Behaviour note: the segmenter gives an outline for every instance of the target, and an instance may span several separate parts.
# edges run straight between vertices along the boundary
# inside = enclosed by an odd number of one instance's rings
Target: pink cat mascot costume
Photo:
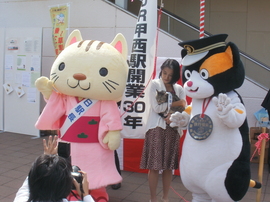
[[[83,41],[79,30],[74,30],[68,38],[64,49],[56,59],[51,69],[50,80],[45,77],[40,77],[36,82],[36,87],[43,95],[47,103],[35,126],[41,130],[59,130],[59,135],[60,141],[71,143],[71,153],[72,165],[77,165],[83,170],[87,172],[90,190],[104,189],[107,185],[119,183],[123,180],[116,169],[114,158],[114,150],[118,148],[120,144],[120,132],[122,128],[122,124],[120,120],[120,114],[116,102],[120,100],[125,88],[127,76],[128,68],[126,60],[127,56],[127,46],[125,38],[119,33],[110,44],[98,41],[90,40]],[[95,196],[95,190],[90,193],[96,201],[108,201],[108,197],[106,193],[96,192],[98,196]]]

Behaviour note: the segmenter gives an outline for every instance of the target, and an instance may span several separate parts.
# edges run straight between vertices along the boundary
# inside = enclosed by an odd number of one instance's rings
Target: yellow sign
[[[50,12],[53,28],[52,34],[52,38],[54,45],[56,56],[58,56],[64,48],[64,43],[66,32],[66,30],[68,26],[68,12],[69,8],[67,5],[63,5],[65,6],[53,7],[50,10]]]

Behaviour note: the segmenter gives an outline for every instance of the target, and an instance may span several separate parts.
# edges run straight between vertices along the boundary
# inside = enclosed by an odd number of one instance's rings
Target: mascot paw
[[[181,112],[175,112],[175,113],[171,115],[170,120],[171,121],[170,126],[172,127],[176,127],[185,128],[187,125],[189,121],[189,115],[185,112],[179,113]]]
[[[229,97],[228,98],[226,94],[221,93],[217,96],[219,97],[213,97],[212,101],[213,101],[217,108],[218,114],[221,116],[228,114],[229,112],[232,108],[233,107],[231,103],[231,99]]]
[[[53,90],[53,84],[51,80],[50,80],[46,77],[43,76],[39,78],[35,81],[35,85],[37,89],[41,92],[45,99],[49,99],[50,96]]]
[[[109,131],[105,137],[104,136],[103,142],[104,144],[108,144],[108,148],[111,150],[116,150],[120,145],[121,139],[120,135],[120,131]]]

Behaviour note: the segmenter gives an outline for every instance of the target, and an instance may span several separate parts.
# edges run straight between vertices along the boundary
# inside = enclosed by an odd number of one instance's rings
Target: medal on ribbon
[[[204,114],[211,100],[211,98],[210,98],[207,103],[205,105],[206,99],[204,99],[202,109],[202,114],[198,114],[193,117],[189,123],[188,128],[189,133],[192,138],[196,140],[204,140],[208,138],[211,134],[213,129],[213,123],[210,117],[209,116]]]

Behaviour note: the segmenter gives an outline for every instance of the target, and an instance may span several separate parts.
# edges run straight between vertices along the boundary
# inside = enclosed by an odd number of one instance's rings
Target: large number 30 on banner
[[[146,86],[152,78],[152,74],[154,69],[156,46],[157,24],[157,0],[142,0],[141,8],[138,17],[133,40],[129,62],[129,70],[127,83],[120,109],[122,116],[123,129],[121,133],[123,138],[123,144],[118,151],[120,162],[124,170],[136,171],[140,172],[139,165],[143,141],[146,130],[146,125],[150,107],[148,99],[148,91],[150,88]]]
[[[56,56],[58,56],[64,48],[64,43],[66,32],[66,30],[68,26],[68,20],[69,6],[67,5],[62,5],[64,6],[55,7],[51,7],[50,10],[51,19],[53,28],[52,33],[52,38],[55,50]]]

